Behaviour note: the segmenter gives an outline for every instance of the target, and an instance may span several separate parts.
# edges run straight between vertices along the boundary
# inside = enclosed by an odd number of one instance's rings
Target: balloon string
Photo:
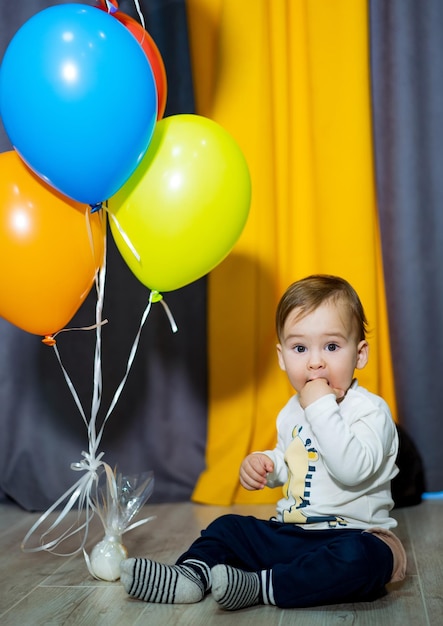
[[[83,460],[71,464],[71,470],[86,472],[83,476],[56,501],[36,522],[27,533],[21,546],[24,552],[48,551],[61,556],[70,556],[82,551],[86,554],[85,547],[89,532],[89,525],[96,512],[103,519],[92,495],[92,490],[98,479],[98,469],[103,466],[108,478],[108,487],[113,494],[115,490],[115,479],[111,469],[102,459],[104,452],[97,453],[103,436],[105,426],[122,392],[132,366],[139,343],[142,330],[150,311],[153,302],[161,302],[168,316],[173,332],[177,332],[177,326],[169,308],[163,300],[163,296],[156,291],[151,291],[147,305],[141,319],[140,325],[130,352],[124,377],[116,391],[97,435],[96,424],[102,396],[101,339],[101,328],[106,321],[102,320],[106,271],[106,255],[96,278],[97,297],[96,312],[96,333],[96,345],[94,359],[94,373],[93,396],[89,423],[74,385],[62,362],[58,349],[54,343],[53,347],[67,384],[87,428],[89,448],[88,452],[82,451]],[[41,535],[39,547],[26,547],[29,540],[55,510],[65,502],[64,507],[49,528]],[[76,504],[78,510],[76,520],[55,539],[49,540],[49,534],[59,527]],[[54,552],[64,541],[83,532],[81,543],[74,551],[68,553]],[[127,531],[149,521],[151,517],[129,526]],[[85,520],[81,522],[81,513],[85,508]],[[86,563],[89,570],[90,566],[87,558]]]
[[[140,262],[141,258],[139,254],[135,248],[127,235],[122,228],[114,214],[110,213],[110,216],[116,227],[121,236],[132,253],[138,262]]]
[[[71,331],[88,331],[96,329],[98,326],[98,324],[93,324],[89,326],[77,327],[70,327],[62,329],[58,331],[51,336],[55,337],[61,333]],[[106,325],[108,323],[108,319],[105,319],[101,321],[99,325],[102,326]]]
[[[98,439],[101,439],[105,425],[117,402],[122,392],[130,372],[136,353],[139,343],[143,327],[151,309],[152,303],[152,291],[151,293],[147,305],[143,313],[140,324],[129,355],[125,373],[115,393],[101,428]]]
[[[138,16],[139,16],[142,27],[145,29],[145,22],[144,17],[141,10],[139,0],[134,0],[134,2]],[[143,41],[142,39],[142,41],[141,44]]]
[[[155,291],[154,290],[151,294],[153,301],[160,301],[164,309],[170,323],[171,329],[173,333],[177,333],[178,329],[177,325],[170,309],[164,300],[162,295]]]
[[[143,14],[140,5],[139,0],[134,0],[134,4],[142,26],[144,32],[146,29],[145,22]],[[120,10],[116,7],[115,7],[110,0],[105,0],[106,5],[108,13],[112,15]],[[142,40],[138,42],[141,46],[143,43],[145,38],[145,34],[143,31]]]
[[[27,533],[21,545],[23,552],[49,551],[59,556],[71,556],[76,554],[84,548],[88,536],[89,524],[93,517],[96,508],[90,494],[94,483],[97,479],[97,470],[100,465],[106,465],[101,459],[103,452],[94,459],[87,453],[82,451],[85,460],[71,464],[71,469],[77,471],[84,470],[88,473],[83,476],[70,488],[38,519]],[[31,537],[48,518],[66,499],[68,499],[65,505],[53,523],[40,537],[40,545],[28,548],[27,544]],[[46,541],[47,537],[60,525],[78,501],[78,512],[76,520],[55,539]],[[83,536],[80,546],[68,553],[55,552],[56,548],[70,537],[80,534],[83,530]],[[81,524],[81,512],[85,508],[85,519]]]
[[[88,424],[86,416],[78,395],[70,377],[62,362],[59,352],[55,343],[53,346],[55,353],[63,374],[68,387],[72,395],[82,417],[87,428]]]
[[[89,423],[72,380],[63,364],[55,342],[53,347],[67,384],[88,431],[89,452],[82,451],[84,459],[71,465],[71,470],[87,472],[53,504],[37,521],[26,534],[22,544],[22,549],[26,552],[48,551],[61,556],[69,556],[75,554],[84,549],[89,532],[89,525],[97,509],[91,494],[94,484],[98,479],[97,471],[101,466],[108,467],[101,459],[105,453],[97,453],[101,438],[96,436],[96,421],[101,401],[102,389],[101,354],[101,328],[103,324],[102,316],[104,296],[104,288],[106,273],[106,253],[102,265],[96,276],[97,299],[96,310],[96,343],[94,362],[94,373],[93,396],[91,411],[91,417]],[[29,548],[25,545],[35,532],[60,505],[66,501],[65,506],[50,527],[41,535],[39,547]],[[80,533],[84,533],[80,545],[72,552],[63,554],[55,551],[58,546],[69,538]],[[50,533],[59,527],[77,503],[77,519],[55,539],[46,541]],[[94,255],[92,234],[87,216],[88,231],[92,250]],[[81,512],[85,508],[85,520],[81,523]],[[106,248],[106,230],[103,228],[104,245]]]
[[[107,264],[106,263],[107,254],[106,243],[106,214],[104,214],[104,222],[103,226],[104,240],[104,261],[96,277],[96,288],[97,292],[96,309],[96,340],[94,358],[94,373],[93,392],[91,410],[91,422],[95,431],[95,424],[101,402],[102,390],[101,341],[101,333],[104,297]]]
[[[120,396],[129,375],[138,347],[143,327],[150,312],[153,302],[161,302],[170,322],[172,332],[177,332],[178,328],[171,312],[168,306],[164,301],[163,296],[157,291],[151,290],[147,305],[143,313],[140,324],[129,355],[125,373],[123,378],[118,387],[106,415],[99,434],[98,439],[100,441],[103,434],[104,427]]]
[[[103,240],[103,261],[99,270],[95,274],[94,278],[97,294],[99,295],[100,289],[104,290],[104,278],[100,287],[100,272],[106,272],[106,262],[107,254],[106,245],[107,241],[106,236],[107,219],[105,211],[100,211],[96,217],[100,221]],[[92,230],[91,221],[91,213],[86,208],[85,213],[86,228],[88,236],[93,264],[95,265],[96,261],[96,256],[95,243]],[[97,301],[102,307],[104,297],[103,297]],[[101,319],[101,314],[97,321]],[[100,203],[102,207],[104,203]]]

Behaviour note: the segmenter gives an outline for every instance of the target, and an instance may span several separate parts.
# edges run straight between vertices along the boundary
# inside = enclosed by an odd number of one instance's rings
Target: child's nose
[[[309,365],[308,363],[310,369],[318,369],[324,367],[324,360],[320,352],[314,351],[313,350],[310,354],[309,363]]]

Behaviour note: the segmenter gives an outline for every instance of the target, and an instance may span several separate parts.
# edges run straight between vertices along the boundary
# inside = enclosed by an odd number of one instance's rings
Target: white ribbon
[[[145,22],[143,14],[141,10],[139,0],[134,0],[134,4],[142,26],[145,31],[146,29]],[[114,6],[110,0],[105,0],[107,11],[111,15],[115,13],[119,10]],[[139,42],[141,46],[142,45],[144,41],[145,36],[143,32],[142,40]]]
[[[52,345],[71,393],[87,428],[89,446],[87,452],[82,452],[83,459],[71,464],[71,470],[85,472],[83,476],[58,499],[33,525],[26,535],[22,543],[22,550],[26,552],[48,551],[61,556],[71,556],[83,550],[88,537],[89,525],[95,513],[101,514],[92,495],[98,480],[98,470],[103,467],[107,475],[109,489],[115,489],[115,479],[111,467],[101,459],[105,452],[98,452],[105,426],[122,392],[135,357],[143,327],[151,308],[153,302],[161,302],[169,319],[172,331],[176,333],[177,329],[173,316],[159,292],[151,291],[147,305],[141,319],[140,325],[130,352],[124,377],[117,389],[101,426],[97,433],[97,417],[102,397],[101,329],[104,322],[102,317],[106,271],[106,248],[103,263],[96,277],[97,302],[96,307],[96,323],[93,327],[96,331],[96,342],[94,360],[94,374],[91,416],[89,422],[75,388],[62,362],[56,343]],[[41,535],[39,545],[28,547],[28,543],[37,531],[59,507],[63,507],[55,519]],[[57,552],[55,551],[63,542],[76,535],[81,535],[80,545],[71,552]],[[151,520],[151,517],[132,524],[123,531],[126,532]],[[69,523],[67,516],[76,506],[78,514],[73,522]],[[53,540],[50,536],[56,529],[59,534]],[[63,522],[68,524],[67,528],[61,532]]]
[[[140,262],[141,258],[139,254],[133,245],[130,239],[121,226],[116,217],[113,213],[109,213],[109,214],[117,229],[120,234],[133,255],[138,262]]]
[[[88,535],[89,524],[94,515],[95,507],[91,494],[94,483],[97,479],[97,469],[99,465],[104,464],[101,460],[103,453],[92,459],[88,453],[82,452],[85,460],[71,464],[71,470],[87,472],[53,504],[36,522],[27,533],[22,543],[22,551],[27,552],[49,551],[59,556],[71,556],[82,550],[86,543]],[[40,545],[28,548],[27,543],[36,531],[41,527],[51,514],[66,501],[65,505],[51,525],[40,537]],[[65,530],[54,539],[47,539],[54,530],[59,527],[77,503],[78,513],[75,521],[70,524]],[[80,545],[74,550],[70,552],[56,552],[57,547],[71,537],[84,532]],[[85,508],[84,519],[82,522],[82,512]]]
[[[134,0],[134,2],[138,16],[139,16],[142,27],[145,29],[145,22],[144,17],[141,10],[139,0]]]

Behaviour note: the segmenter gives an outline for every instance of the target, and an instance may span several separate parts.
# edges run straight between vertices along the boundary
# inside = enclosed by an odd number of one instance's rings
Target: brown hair
[[[368,326],[366,316],[362,304],[358,295],[351,285],[345,280],[339,277],[325,274],[318,274],[309,276],[290,285],[283,295],[278,305],[276,313],[276,329],[278,338],[281,339],[285,322],[291,311],[298,308],[303,316],[315,310],[322,304],[330,300],[343,302],[348,308],[358,334],[359,340],[365,340]]]

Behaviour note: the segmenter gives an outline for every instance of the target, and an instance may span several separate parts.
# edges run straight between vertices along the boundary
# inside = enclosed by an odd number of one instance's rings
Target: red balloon
[[[99,0],[99,8],[108,12],[127,28],[137,40],[143,49],[147,57],[152,69],[157,90],[157,120],[162,119],[165,110],[167,98],[167,79],[166,72],[162,57],[153,39],[145,29],[135,19],[119,10],[117,0],[108,0],[116,10],[108,11],[108,5],[106,0]]]

